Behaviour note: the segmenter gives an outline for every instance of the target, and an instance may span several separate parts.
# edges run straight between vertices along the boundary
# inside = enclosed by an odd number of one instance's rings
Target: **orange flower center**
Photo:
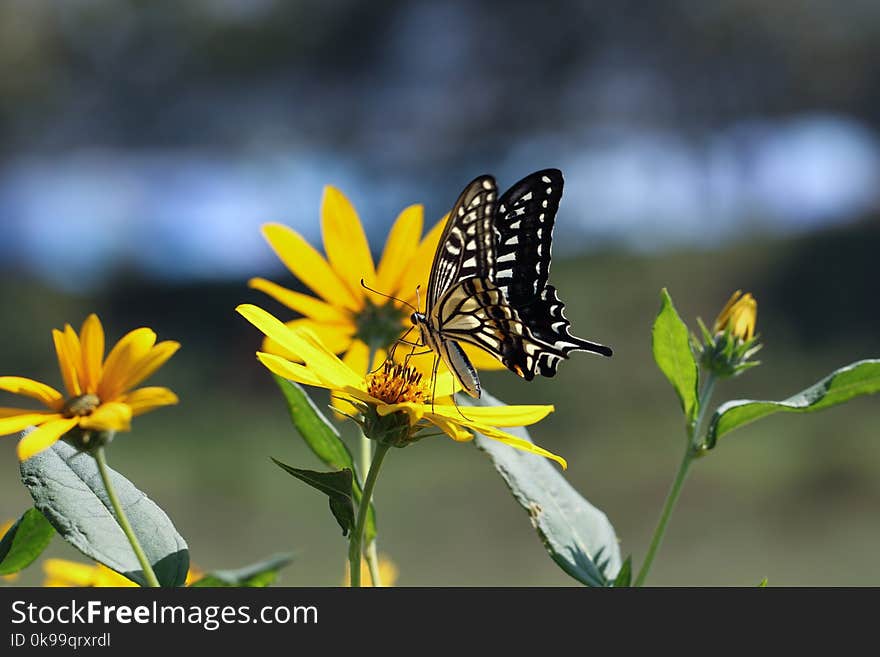
[[[368,376],[368,391],[370,395],[388,404],[409,402],[418,403],[424,402],[427,397],[427,391],[425,386],[422,382],[422,374],[414,368],[401,365],[386,361],[381,370]]]
[[[69,418],[87,416],[91,414],[101,403],[99,397],[93,394],[84,394],[67,400],[62,409],[62,413],[65,417]]]

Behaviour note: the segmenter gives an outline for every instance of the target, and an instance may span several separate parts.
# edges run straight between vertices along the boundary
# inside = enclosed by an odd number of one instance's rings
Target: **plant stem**
[[[140,564],[146,580],[149,587],[160,587],[158,580],[129,522],[117,497],[111,482],[103,446],[99,446],[93,453],[105,488],[119,524],[126,536]]]
[[[378,562],[378,554],[376,541],[375,537],[366,547],[364,551],[368,566],[373,586],[380,587],[381,583]],[[361,432],[360,435],[360,448],[359,471],[362,473],[367,473],[371,467],[372,459],[372,441]],[[366,485],[363,480],[360,485]]]
[[[381,583],[378,559],[378,551],[376,537],[368,543],[364,551],[369,570],[372,583],[374,587],[380,587]],[[372,462],[372,442],[360,431],[360,447],[359,470],[362,474],[362,477],[366,477]],[[368,372],[372,371],[373,363],[378,349],[370,346],[368,357],[368,364],[367,368]],[[361,481],[362,487],[365,482]]]
[[[674,508],[678,500],[692,461],[697,453],[697,439],[700,435],[699,431],[705,416],[705,412],[712,394],[716,380],[715,375],[710,372],[699,398],[699,409],[696,419],[687,425],[687,438],[685,451],[672,484],[668,493],[644,561],[634,582],[634,587],[642,586],[647,577],[657,552],[661,544]]]
[[[362,540],[367,517],[373,492],[384,457],[390,448],[389,444],[378,443],[375,452],[364,486],[362,496],[358,508],[358,512],[355,527],[351,536],[349,550],[350,578],[352,587],[360,587]]]

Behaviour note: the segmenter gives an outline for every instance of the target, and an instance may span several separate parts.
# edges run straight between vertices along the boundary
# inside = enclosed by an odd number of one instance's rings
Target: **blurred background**
[[[294,286],[258,232],[262,222],[283,221],[318,244],[322,185],[338,185],[357,206],[377,255],[395,215],[409,203],[423,203],[430,223],[445,213],[464,184],[479,173],[494,173],[502,189],[540,167],[561,167],[567,184],[557,220],[553,277],[578,334],[614,346],[610,361],[576,354],[555,379],[525,383],[506,372],[485,374],[485,387],[508,402],[553,402],[558,411],[532,432],[536,441],[569,459],[568,480],[611,518],[626,553],[640,563],[683,446],[676,396],[650,360],[650,327],[666,285],[686,321],[711,320],[734,289],[752,290],[758,300],[763,366],[721,387],[716,398],[789,396],[844,363],[880,354],[876,261],[880,238],[880,4],[866,0],[835,2],[730,0],[723,2],[355,2],[196,0],[181,4],[112,0],[14,1],[0,4],[0,244],[0,373],[34,377],[60,386],[49,330],[98,311],[112,339],[141,324],[184,346],[151,382],[177,390],[183,403],[144,417],[110,450],[109,461],[163,507],[189,542],[193,560],[202,569],[237,567],[284,549],[298,554],[280,581],[285,585],[338,585],[347,547],[321,496],[273,467],[269,455],[303,467],[320,467],[295,434],[275,385],[252,357],[260,338],[233,310],[239,302],[254,301],[286,318],[284,309],[245,286],[257,274]],[[868,398],[813,416],[774,417],[730,435],[694,468],[651,576],[655,585],[755,585],[766,575],[771,585],[880,585],[880,455],[878,398]],[[401,585],[572,585],[547,557],[530,525],[483,453],[439,438],[391,455],[378,488],[380,548],[398,563]],[[18,516],[31,502],[18,477],[14,436],[0,442],[0,521]],[[47,555],[85,560],[57,539]],[[17,583],[40,583],[39,568],[31,568]]]

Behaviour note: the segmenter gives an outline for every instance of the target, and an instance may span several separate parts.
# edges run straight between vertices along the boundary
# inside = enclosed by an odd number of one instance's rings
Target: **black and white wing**
[[[426,315],[430,316],[433,306],[447,290],[463,279],[475,276],[488,276],[494,264],[495,235],[492,228],[497,197],[497,187],[493,177],[485,175],[478,177],[465,187],[452,209],[437,248],[431,268],[426,299]]]
[[[435,307],[432,318],[434,324],[442,327],[442,335],[445,340],[469,343],[489,352],[504,364],[507,368],[528,380],[532,379],[536,359],[553,347],[534,339],[514,308],[508,303],[502,291],[489,278],[471,277],[461,281],[446,292]]]
[[[552,232],[563,189],[562,172],[556,169],[548,169],[533,173],[512,186],[499,200],[494,223],[494,230],[496,235],[494,281],[516,313],[535,344],[544,346],[526,359],[528,365],[520,375],[530,381],[536,372],[544,376],[554,376],[560,361],[566,358],[571,351],[581,350],[611,356],[612,351],[609,347],[573,336],[569,331],[570,323],[564,314],[564,305],[559,298],[555,287],[548,283],[551,262]]]

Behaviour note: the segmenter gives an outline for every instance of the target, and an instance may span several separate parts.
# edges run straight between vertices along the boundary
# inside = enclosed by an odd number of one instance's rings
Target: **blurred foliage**
[[[612,520],[626,554],[642,557],[679,456],[682,428],[675,395],[651,360],[651,333],[660,287],[668,287],[684,320],[693,328],[698,314],[709,321],[734,289],[751,289],[759,301],[764,366],[718,386],[716,401],[742,397],[778,399],[796,392],[842,364],[880,354],[880,335],[871,289],[880,234],[876,216],[851,229],[790,241],[761,241],[718,252],[680,252],[659,256],[612,253],[554,263],[553,277],[577,334],[607,343],[616,350],[611,360],[576,353],[555,378],[526,383],[505,372],[485,373],[485,387],[506,402],[553,402],[558,410],[532,432],[535,440],[569,459],[566,478]],[[297,551],[297,561],[279,576],[281,585],[335,585],[343,573],[345,544],[324,506],[270,462],[269,455],[317,469],[322,465],[295,434],[277,385],[252,356],[261,339],[234,311],[235,304],[251,300],[284,317],[284,311],[245,287],[244,281],[213,285],[165,286],[121,280],[96,296],[65,296],[33,282],[6,276],[0,282],[5,321],[0,327],[0,371],[59,383],[49,330],[96,310],[105,318],[110,340],[139,324],[154,327],[161,338],[181,340],[183,348],[153,380],[180,393],[181,404],[140,418],[132,435],[120,435],[110,449],[112,464],[166,510],[189,543],[195,562],[205,571],[279,551]],[[876,398],[866,398],[809,417],[779,416],[742,430],[736,440],[725,441],[695,466],[650,580],[655,584],[752,584],[767,572],[775,584],[879,584],[875,555],[880,542],[880,449],[876,429],[880,408]],[[571,584],[550,560],[486,457],[439,437],[389,455],[377,493],[382,546],[400,566],[400,585],[491,584]],[[13,437],[1,442],[0,518],[16,518],[32,502],[19,482]],[[77,557],[57,540],[46,555]],[[39,574],[24,572],[20,583],[38,583]]]

